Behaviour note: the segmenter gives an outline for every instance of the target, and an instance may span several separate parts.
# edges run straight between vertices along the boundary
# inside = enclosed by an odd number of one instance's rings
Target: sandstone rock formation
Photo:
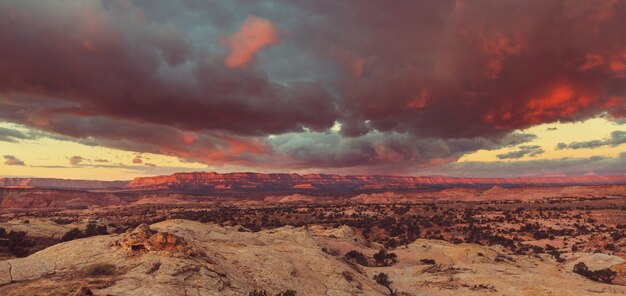
[[[72,293],[81,287],[87,287],[96,295],[246,295],[253,290],[265,289],[271,294],[294,288],[299,295],[386,295],[386,289],[373,282],[372,276],[380,272],[387,273],[393,282],[392,287],[404,295],[616,295],[626,294],[626,287],[593,282],[573,273],[567,268],[548,257],[518,256],[506,254],[502,248],[463,244],[457,245],[435,240],[418,240],[407,246],[392,250],[398,257],[398,264],[388,267],[365,267],[348,264],[339,257],[321,251],[338,240],[347,248],[359,250],[369,256],[378,251],[379,246],[368,246],[348,227],[329,229],[318,227],[301,228],[287,227],[257,232],[239,231],[239,227],[224,227],[183,220],[169,220],[148,226],[143,224],[128,233],[79,239],[56,245],[25,258],[0,261],[0,295],[23,295],[28,292],[38,295],[68,295],[59,292],[61,288]],[[195,249],[195,254],[181,252],[180,246]],[[424,264],[421,259],[434,259],[436,264]],[[138,252],[133,246],[145,248]]]
[[[126,251],[128,255],[136,255],[143,252],[154,251],[160,251],[172,253],[183,253],[189,255],[193,254],[192,248],[187,243],[184,238],[178,236],[171,233],[152,231],[147,224],[142,224],[132,230],[130,230],[123,234],[120,239],[114,243]]]

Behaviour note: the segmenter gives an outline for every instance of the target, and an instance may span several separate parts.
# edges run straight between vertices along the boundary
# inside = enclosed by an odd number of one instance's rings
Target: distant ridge
[[[85,189],[104,189],[134,191],[141,190],[188,192],[269,191],[319,192],[331,191],[336,192],[353,191],[415,190],[420,189],[450,187],[480,187],[501,186],[505,187],[524,186],[557,186],[580,185],[611,185],[626,184],[626,176],[588,176],[566,177],[531,177],[509,178],[462,178],[438,176],[418,176],[360,175],[314,174],[288,174],[282,173],[268,174],[247,172],[239,173],[191,172],[184,172],[165,176],[139,177],[129,181],[111,181],[73,180],[46,178],[0,178],[0,187],[13,188]]]
[[[360,175],[314,174],[267,174],[246,172],[221,174],[212,172],[191,172],[189,173],[177,173],[167,176],[143,177],[136,178],[127,184],[127,188],[144,190],[167,189],[181,189],[196,190],[209,189],[213,190],[236,189],[348,189],[356,190],[371,189],[413,189],[417,188],[467,186],[471,187],[500,186],[538,186],[626,184],[626,176],[595,176],[561,177],[509,178],[461,178],[437,176],[417,176]]]
[[[87,180],[55,179],[57,178],[0,178],[0,187],[9,188],[35,188],[58,189],[105,189],[124,188],[128,183],[128,181],[109,181]]]

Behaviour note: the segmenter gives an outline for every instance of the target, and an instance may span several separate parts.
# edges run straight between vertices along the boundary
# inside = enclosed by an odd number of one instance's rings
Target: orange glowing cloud
[[[223,45],[229,48],[230,52],[224,62],[227,67],[234,68],[243,66],[248,64],[254,59],[255,55],[265,47],[277,43],[279,38],[279,34],[277,29],[270,20],[254,16],[249,16],[238,31],[231,36],[223,40]]]

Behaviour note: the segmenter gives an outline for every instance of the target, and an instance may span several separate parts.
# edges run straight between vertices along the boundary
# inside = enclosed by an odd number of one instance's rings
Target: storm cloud
[[[626,131],[620,131],[616,130],[616,131],[611,132],[610,137],[600,140],[583,141],[579,142],[573,142],[568,144],[562,143],[557,144],[557,150],[568,149],[591,149],[606,146],[617,146],[626,143]]]
[[[25,134],[19,131],[13,129],[9,129],[0,127],[0,141],[11,142],[15,143],[16,142],[21,139],[25,139],[28,138]]]
[[[605,114],[618,122],[626,118],[626,3],[617,1],[401,1],[392,5],[384,1],[277,0],[273,1],[58,1],[36,2],[14,0],[0,3],[0,66],[7,75],[0,75],[0,120],[21,124],[33,129],[89,145],[112,147],[142,153],[158,153],[213,165],[230,164],[262,168],[313,169],[355,168],[371,171],[407,172],[414,169],[445,165],[479,149],[493,150],[529,142],[515,131],[543,123],[577,121]],[[507,160],[542,153],[528,145],[499,157]],[[14,142],[27,137],[20,132],[0,129],[0,141]],[[338,133],[330,130],[334,126],[341,126]]]

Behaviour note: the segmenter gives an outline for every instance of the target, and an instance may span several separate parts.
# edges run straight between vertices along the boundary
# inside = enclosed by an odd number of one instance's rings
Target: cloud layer
[[[23,166],[25,165],[24,161],[23,161],[12,155],[4,155],[5,162],[3,163],[6,165],[14,165]]]
[[[499,159],[516,159],[521,158],[527,156],[533,157],[543,153],[546,152],[540,147],[542,146],[534,145],[523,145],[525,146],[521,146],[516,150],[509,152],[497,155],[498,160]]]
[[[557,144],[557,150],[566,149],[583,149],[587,148],[591,149],[606,146],[617,146],[626,143],[626,131],[620,131],[616,130],[616,131],[611,132],[610,137],[602,140],[596,140],[577,142],[573,142],[568,144],[562,143]]]
[[[514,131],[543,123],[576,121],[604,114],[619,121],[626,117],[626,3],[617,1],[408,1],[391,5],[383,1],[278,0],[274,1],[64,1],[34,2],[11,0],[0,3],[0,66],[7,75],[0,75],[0,119],[90,145],[99,145],[139,152],[161,153],[213,165],[232,164],[264,169],[345,169],[370,171],[407,172],[453,162],[463,155],[481,149],[497,149],[530,141]],[[514,159],[543,152],[527,144],[510,153],[498,155],[502,159]],[[0,128],[0,141],[15,142],[32,136]],[[339,133],[331,132],[332,126],[340,126]]]
[[[223,40],[224,45],[230,50],[229,54],[226,58],[225,65],[232,68],[243,66],[250,63],[255,57],[255,55],[265,47],[273,44],[278,41],[278,31],[273,24],[269,20],[253,16],[249,16],[237,32]]]

